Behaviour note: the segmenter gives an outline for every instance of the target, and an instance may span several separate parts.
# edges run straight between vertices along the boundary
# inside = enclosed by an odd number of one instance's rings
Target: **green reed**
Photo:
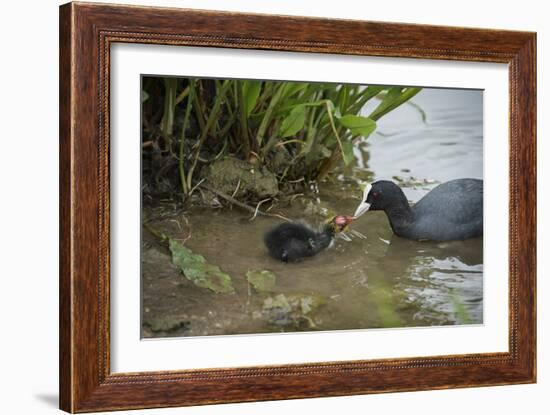
[[[159,96],[157,102],[162,101],[162,116],[159,122],[159,133],[153,140],[162,138],[164,151],[177,160],[182,192],[187,196],[200,179],[199,167],[225,155],[230,155],[255,163],[260,163],[269,168],[277,152],[284,165],[276,172],[280,182],[302,179],[306,182],[323,180],[341,162],[349,166],[354,160],[353,148],[359,141],[367,139],[376,129],[378,120],[415,96],[422,88],[408,87],[365,86],[343,84],[241,80],[219,80],[188,78],[150,78],[143,85],[143,101],[151,100],[155,93]],[[362,114],[364,106],[372,99],[380,100],[370,114]],[[146,123],[155,123],[152,116]]]

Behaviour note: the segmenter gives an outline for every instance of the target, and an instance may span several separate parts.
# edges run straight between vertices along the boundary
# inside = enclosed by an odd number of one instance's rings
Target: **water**
[[[170,262],[167,250],[163,248],[145,231],[142,245],[143,337],[154,337],[236,334],[307,330],[332,330],[472,324],[483,323],[483,239],[438,243],[410,241],[393,236],[384,212],[369,212],[353,223],[353,232],[347,239],[337,238],[333,248],[298,264],[285,264],[272,259],[266,253],[262,240],[265,232],[281,220],[259,217],[250,222],[250,215],[237,209],[211,210],[193,208],[187,213],[188,225],[177,214],[160,222],[170,235],[188,239],[185,245],[232,276],[236,294],[217,294],[197,287],[183,277]],[[482,137],[482,94],[478,91],[432,90],[425,89],[413,100],[425,113],[428,122],[423,122],[421,112],[412,105],[404,105],[379,121],[378,132],[357,148],[358,164],[342,173],[338,181],[321,186],[319,198],[321,207],[337,213],[352,214],[359,201],[358,180],[391,179],[400,183],[413,204],[438,183],[461,177],[483,178]],[[276,275],[276,283],[272,293],[257,293],[247,282],[245,275],[248,270],[270,270]],[[319,219],[309,213],[306,201],[298,199],[289,206],[274,209],[290,217],[317,223]]]

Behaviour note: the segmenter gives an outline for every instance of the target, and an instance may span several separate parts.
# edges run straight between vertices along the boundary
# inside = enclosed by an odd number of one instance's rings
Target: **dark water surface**
[[[250,215],[239,210],[194,208],[185,214],[191,225],[191,235],[185,245],[231,275],[236,294],[217,294],[195,286],[181,275],[171,263],[168,251],[159,246],[146,231],[142,247],[142,320],[144,337],[186,336],[314,330],[329,330],[469,324],[483,323],[483,239],[438,243],[410,241],[393,236],[384,212],[369,212],[352,224],[354,232],[336,240],[333,248],[301,263],[286,264],[270,259],[263,245],[263,233],[281,221],[274,218],[259,217],[250,222]],[[321,185],[318,206],[298,198],[290,207],[274,209],[290,217],[318,224],[319,218],[310,212],[320,209],[351,215],[361,197],[358,182],[389,178],[401,184],[413,204],[438,183],[457,178],[483,176],[482,93],[478,91],[434,90],[425,89],[413,100],[427,116],[424,123],[420,109],[406,104],[380,120],[377,132],[357,148],[358,164],[343,172],[338,181]],[[276,275],[276,283],[270,292],[258,293],[248,284],[245,274],[251,270],[269,270]],[[190,229],[178,216],[156,223],[176,237],[187,238]]]

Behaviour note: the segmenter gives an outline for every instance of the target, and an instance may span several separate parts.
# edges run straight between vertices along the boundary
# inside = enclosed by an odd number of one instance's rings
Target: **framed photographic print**
[[[525,383],[536,381],[535,312],[536,202],[536,37],[534,33],[100,4],[69,3],[60,7],[60,407],[68,413]]]

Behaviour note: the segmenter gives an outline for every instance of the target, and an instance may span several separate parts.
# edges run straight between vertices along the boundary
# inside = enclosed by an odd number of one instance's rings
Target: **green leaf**
[[[383,96],[382,102],[375,108],[369,116],[370,118],[377,119],[387,112],[391,108],[401,95],[402,87],[391,87]]]
[[[307,88],[309,84],[308,83],[292,82],[290,83],[286,83],[285,87],[284,98],[288,98],[297,93]]]
[[[351,131],[352,135],[356,136],[360,135],[364,137],[368,137],[376,128],[376,122],[369,118],[357,115],[347,114],[337,119],[343,126],[347,128]]]
[[[243,81],[243,95],[245,103],[245,113],[247,117],[250,115],[256,104],[260,94],[262,83],[261,81]]]
[[[344,84],[339,88],[338,95],[336,100],[338,108],[342,108],[343,111],[346,111],[348,103],[350,86]],[[336,118],[340,118],[339,117],[335,115]]]
[[[349,141],[344,141],[342,144],[343,154],[342,152],[343,160],[346,166],[350,164],[354,159],[354,155],[353,152],[354,147],[352,142],[348,140]]]
[[[283,121],[281,124],[279,131],[280,136],[283,138],[295,135],[298,132],[304,127],[306,119],[306,108],[303,104],[299,106],[295,107]]]
[[[422,88],[410,87],[406,88],[398,87],[391,87],[385,95],[382,101],[378,106],[368,117],[374,120],[377,120],[384,115],[388,113],[413,97],[420,92]]]
[[[179,242],[173,239],[169,239],[169,248],[172,254],[172,263],[180,269],[186,278],[199,287],[208,289],[217,293],[233,293],[234,289],[232,285],[232,281],[230,276],[220,270],[220,268],[207,262],[205,258],[201,255],[193,253],[191,250],[185,247]]]
[[[276,281],[276,277],[274,273],[266,270],[262,270],[260,271],[248,271],[246,274],[248,282],[253,286],[256,291],[261,292],[269,292],[273,290]]]

